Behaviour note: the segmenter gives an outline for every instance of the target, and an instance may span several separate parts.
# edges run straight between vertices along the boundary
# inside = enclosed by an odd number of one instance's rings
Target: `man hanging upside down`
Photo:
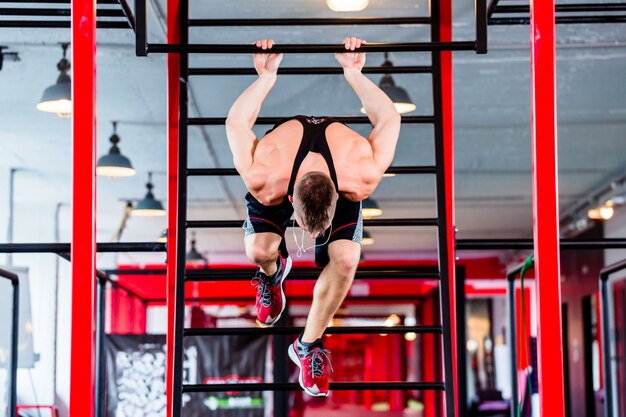
[[[367,139],[343,124],[329,117],[297,116],[280,121],[259,141],[252,129],[264,101],[275,83],[282,54],[270,53],[275,41],[268,39],[257,41],[256,46],[264,51],[254,55],[254,65],[259,77],[237,99],[230,110],[226,123],[226,132],[236,168],[247,186],[246,204],[248,216],[244,224],[246,255],[260,268],[253,280],[257,290],[256,303],[257,320],[261,325],[271,326],[279,319],[285,307],[283,284],[293,264],[285,246],[285,233],[293,215],[298,225],[316,241],[316,264],[323,268],[314,288],[313,300],[304,331],[289,349],[289,357],[300,368],[299,383],[308,394],[315,396],[328,396],[330,362],[321,338],[327,326],[344,299],[352,283],[360,257],[362,233],[361,201],[371,194],[392,162],[400,130],[400,117],[388,96],[360,72],[365,62],[365,53],[357,52],[364,41],[353,37],[344,39],[345,53],[336,54],[336,58],[343,68],[345,78],[359,98],[374,128]]]

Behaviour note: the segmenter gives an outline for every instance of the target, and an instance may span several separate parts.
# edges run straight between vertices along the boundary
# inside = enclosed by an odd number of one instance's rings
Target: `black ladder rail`
[[[518,363],[517,340],[517,312],[515,292],[515,281],[516,275],[520,273],[523,265],[519,265],[511,270],[507,273],[507,299],[509,319],[509,335],[510,350],[509,348],[510,358],[511,386],[510,417],[516,417],[519,400],[518,395]]]
[[[302,389],[298,383],[245,383],[240,384],[204,384],[184,385],[182,391],[188,393],[228,392],[235,390],[240,392],[279,391],[300,391]],[[441,382],[393,382],[330,382],[330,390],[352,390],[356,391],[373,390],[430,390],[441,391],[445,390],[445,383]]]
[[[425,42],[403,43],[369,43],[358,49],[363,52],[421,52],[444,51],[474,51],[476,47],[476,41],[455,41],[451,42]],[[214,54],[251,54],[258,53],[259,49],[255,45],[227,44],[148,44],[146,53],[177,53],[186,54],[191,53]],[[318,53],[339,53],[347,51],[343,45],[335,44],[281,44],[273,46],[272,51],[276,53],[299,53],[303,54]]]
[[[19,278],[17,274],[0,268],[0,278],[8,279],[11,283],[13,292],[12,297],[12,309],[11,332],[10,357],[10,366],[7,383],[9,388],[8,397],[8,417],[16,417],[17,395],[17,376],[18,354],[19,316]]]
[[[191,168],[187,170],[187,176],[238,176],[239,174],[235,168]],[[436,174],[436,167],[434,166],[404,166],[390,167],[386,170],[385,174]]]
[[[398,218],[396,219],[367,219],[363,220],[363,225],[366,227],[387,226],[438,226],[438,218]],[[193,220],[186,222],[186,228],[240,228],[245,220]]]
[[[254,327],[252,328],[189,328],[184,331],[184,336],[213,336],[236,335],[296,335],[301,333],[305,327],[272,327],[264,328]],[[398,334],[413,333],[422,334],[429,333],[440,334],[444,331],[441,326],[395,326],[391,327],[383,326],[352,326],[350,327],[328,327],[324,333],[336,335],[341,334]]]
[[[252,68],[227,67],[219,68],[207,68],[197,67],[188,69],[188,76],[206,76],[257,75],[256,69]],[[431,66],[379,66],[377,67],[364,67],[361,72],[365,74],[429,74],[433,71]],[[343,68],[339,67],[282,67],[278,69],[278,75],[322,75],[343,74]]]
[[[183,371],[184,349],[183,341],[185,301],[186,238],[187,188],[187,179],[185,175],[188,165],[188,54],[180,54],[179,60],[179,98],[178,143],[178,170],[177,181],[178,191],[176,229],[176,260],[175,284],[173,356],[171,395],[171,412],[173,417],[178,417],[182,415],[183,404],[182,400],[183,390]],[[189,42],[189,30],[188,26],[189,14],[189,0],[180,0],[179,7],[180,42],[184,44]],[[138,29],[136,33],[138,38],[141,33],[146,44],[137,44],[137,55],[139,55],[141,47],[147,47],[145,20],[143,22],[143,31],[136,11]],[[144,20],[146,16],[146,0],[135,0],[136,10],[143,9]]]
[[[426,16],[424,17],[395,17],[379,18],[375,17],[355,18],[269,18],[247,19],[189,19],[189,27],[219,27],[282,26],[335,26],[356,25],[360,26],[377,25],[426,25],[430,24],[430,18]]]
[[[456,412],[455,401],[455,376],[453,372],[453,353],[451,329],[451,305],[450,282],[452,278],[449,272],[449,261],[454,254],[449,254],[448,243],[448,233],[446,192],[444,164],[445,160],[443,113],[443,99],[441,65],[441,56],[439,52],[433,51],[431,55],[431,62],[434,70],[432,78],[433,106],[435,121],[434,127],[435,159],[438,170],[436,176],[436,199],[438,222],[438,262],[440,273],[440,315],[444,331],[442,339],[444,380],[447,388],[444,393],[445,399],[445,417],[455,417]],[[435,42],[440,41],[440,0],[431,0],[431,40]]]
[[[399,270],[379,271],[356,271],[354,279],[379,279],[383,280],[388,279],[415,280],[440,280],[439,273],[433,273],[406,271]],[[250,280],[254,273],[227,273],[213,272],[209,269],[202,269],[198,270],[188,270],[185,276],[185,281],[193,282],[216,281],[243,281]],[[300,272],[293,270],[289,275],[289,280],[316,280],[319,276],[320,271],[305,271]]]
[[[189,125],[216,125],[218,126],[225,125],[226,121],[226,117],[195,117],[188,120]],[[424,115],[420,116],[402,116],[402,124],[430,124],[434,123],[434,117],[429,115]],[[371,124],[371,122],[367,116],[337,116],[339,117],[332,117],[339,122],[350,124]],[[273,125],[282,121],[287,117],[258,117],[254,125]]]

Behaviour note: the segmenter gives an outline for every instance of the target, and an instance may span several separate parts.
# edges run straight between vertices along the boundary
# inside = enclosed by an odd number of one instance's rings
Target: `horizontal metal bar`
[[[366,303],[366,304],[379,302],[400,303],[406,304],[407,303],[415,304],[416,301],[421,301],[421,296],[415,295],[406,295],[400,296],[396,295],[384,296],[353,296],[347,295],[343,302],[351,302]],[[213,297],[186,297],[185,303],[215,303],[250,304],[254,304],[255,300],[253,296],[245,297],[224,297],[217,296]],[[291,303],[296,302],[305,302],[310,303],[312,300],[312,294],[309,296],[294,296],[286,292],[286,295]],[[164,298],[148,298],[142,300],[147,303],[164,303],[168,300]]]
[[[214,125],[219,126],[224,125],[226,121],[226,117],[198,117],[194,118],[188,118],[188,125]],[[434,116],[403,116],[401,120],[403,124],[430,124],[434,123]],[[367,116],[338,116],[332,118],[340,122],[350,124],[372,124]],[[255,125],[274,125],[286,119],[286,117],[260,117],[256,119]]]
[[[272,391],[300,391],[302,389],[298,383],[238,383],[236,384],[197,384],[193,385],[185,384],[182,388],[183,393],[232,392],[230,391],[245,392]],[[442,382],[338,382],[332,383],[331,381],[329,389],[334,391],[341,390],[359,391],[370,390],[423,390],[440,391],[445,390],[445,384]]]
[[[378,271],[366,270],[357,270],[355,274],[355,279],[414,279],[439,280],[439,273],[436,271],[425,271],[422,269],[404,270],[395,268],[391,269]],[[257,270],[238,271],[236,270],[214,270],[208,269],[197,269],[187,270],[185,280],[189,282],[210,281],[234,281],[251,280]],[[296,269],[291,271],[288,277],[289,280],[314,280],[319,277],[320,271],[315,269],[303,270]]]
[[[0,244],[0,253],[71,253],[71,243],[11,243],[9,244]],[[126,252],[165,252],[165,244],[156,242],[115,242],[111,243],[108,242],[104,243],[97,243],[97,252],[103,253]]]
[[[0,21],[0,28],[51,28],[49,29],[58,28],[70,28],[71,24],[70,20],[47,21],[31,20],[10,20],[8,21]],[[130,27],[128,21],[97,21],[96,24],[98,29],[129,29]]]
[[[19,279],[18,275],[14,273],[0,268],[0,277],[10,280],[12,284],[16,284],[19,283]]]
[[[377,67],[364,67],[361,72],[365,74],[419,74],[432,73],[432,66],[379,66]],[[343,74],[343,68],[339,67],[282,67],[278,69],[278,75],[320,75]],[[255,68],[189,68],[188,75],[192,76],[237,75],[235,76],[248,75],[257,75]]]
[[[584,4],[555,4],[555,10],[557,13],[562,12],[601,12],[622,11],[626,11],[626,3],[586,3]],[[493,13],[503,14],[518,13],[530,13],[530,9],[529,5],[499,5],[493,9]]]
[[[410,24],[425,25],[430,24],[430,17],[393,17],[385,18],[367,17],[365,18],[287,18],[241,19],[189,19],[189,27],[234,27],[257,26],[325,26],[348,25],[357,25],[361,26],[370,25],[412,25]]]
[[[533,239],[460,239],[456,241],[456,250],[498,250],[521,249],[533,249]],[[626,249],[626,238],[606,238],[604,239],[560,239],[560,246],[562,250],[605,249]]]
[[[438,226],[438,218],[397,218],[395,219],[367,219],[363,221],[365,227],[374,226]],[[191,220],[186,222],[186,228],[237,228],[242,227],[244,220]]]
[[[454,42],[428,42],[406,43],[369,43],[358,49],[363,52],[420,52],[443,51],[469,51],[475,49],[475,42],[471,41],[458,41]],[[191,44],[187,45],[179,44],[148,44],[148,53],[205,53],[228,54],[252,54],[261,51],[256,46],[252,45],[230,44]],[[272,51],[276,53],[337,53],[346,52],[345,46],[338,44],[280,44],[273,47]]]
[[[0,16],[54,16],[67,17],[71,16],[71,8],[4,8],[0,7]],[[121,9],[97,9],[97,17],[125,17]]]
[[[555,24],[588,24],[621,23],[626,22],[626,16],[614,16],[609,15],[605,16],[555,16]],[[488,22],[489,25],[526,25],[530,23],[530,18],[524,17],[513,17],[509,18],[491,18]]]
[[[187,170],[187,176],[237,176],[239,174],[235,168],[191,168]],[[436,174],[436,166],[404,166],[402,167],[389,167],[385,173],[388,174]]]
[[[184,329],[184,335],[192,337],[201,336],[247,335],[296,335],[303,332],[304,327],[270,327],[266,328],[256,327],[251,328],[192,328]],[[431,334],[440,334],[444,331],[441,326],[395,326],[391,327],[383,326],[353,326],[351,327],[329,327],[325,330],[324,334],[401,334],[408,333]]]

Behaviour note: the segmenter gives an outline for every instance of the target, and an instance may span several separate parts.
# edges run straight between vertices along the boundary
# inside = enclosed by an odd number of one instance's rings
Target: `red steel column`
[[[69,415],[76,417],[90,417],[94,415],[95,407],[95,327],[96,305],[95,301],[96,285],[95,268],[96,236],[96,197],[95,164],[96,142],[96,0],[71,0],[72,69],[72,91],[73,103],[72,126],[73,158],[73,209],[71,254],[72,264],[72,295],[71,354]]]
[[[538,377],[540,404],[540,415],[550,417],[564,417],[564,394],[559,251],[558,169],[557,164],[556,57],[555,30],[555,0],[530,0],[531,20],[531,118],[533,170],[532,168],[535,272],[537,294]]]
[[[452,63],[453,55],[452,51],[442,51],[441,56],[441,79],[444,151],[445,188],[446,212],[448,231],[448,252],[449,256],[448,269],[450,300],[451,333],[453,360],[453,380],[457,382],[458,368],[457,334],[456,311],[456,279],[455,228],[454,199],[454,127],[453,84],[453,67]],[[452,23],[452,0],[440,0],[440,42],[453,42]],[[455,397],[455,415],[459,415],[459,398],[458,387],[455,383],[454,389]]]
[[[167,291],[166,295],[167,303],[168,320],[166,341],[167,347],[166,381],[167,417],[171,417],[173,412],[172,403],[174,347],[176,276],[177,240],[178,199],[179,145],[179,94],[180,56],[176,54],[167,54],[167,107],[168,118],[167,125],[168,140],[167,153],[167,176],[168,180],[167,215],[168,230],[167,235]],[[168,44],[180,44],[179,6],[180,0],[167,0],[167,30]]]

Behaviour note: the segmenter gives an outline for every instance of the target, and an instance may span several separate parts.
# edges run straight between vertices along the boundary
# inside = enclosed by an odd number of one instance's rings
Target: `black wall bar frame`
[[[287,26],[297,24],[316,25],[345,24],[397,24],[399,19],[310,19],[300,20],[288,19],[240,20],[189,20],[189,2],[184,0],[179,3],[180,44],[149,44],[147,38],[147,0],[136,1],[136,54],[143,57],[149,53],[180,53],[179,102],[178,211],[177,228],[181,231],[191,228],[206,228],[241,227],[242,220],[186,220],[188,176],[207,175],[236,175],[233,169],[226,168],[188,169],[188,128],[192,125],[223,125],[226,118],[212,117],[188,118],[188,80],[190,75],[254,75],[250,68],[203,68],[189,69],[189,53],[253,53],[259,51],[254,45],[189,45],[189,26],[219,26],[264,25]],[[440,50],[472,50],[485,54],[487,43],[486,18],[486,0],[479,0],[475,3],[477,12],[476,40],[469,42],[439,42],[439,3],[435,0],[431,6],[431,17],[427,20],[413,20],[412,24],[431,23],[431,42],[405,43],[378,43],[368,44],[361,48],[364,52],[389,52],[393,51],[414,52],[432,52],[432,63],[431,67],[414,67],[400,68],[398,72],[413,73],[428,73],[432,75],[434,111],[433,115],[403,117],[403,123],[427,123],[435,125],[435,150],[437,166],[397,168],[398,173],[436,174],[437,190],[437,210],[440,215],[446,214],[445,181],[443,167],[443,131]],[[448,254],[446,219],[427,218],[423,219],[375,219],[364,222],[369,226],[437,226],[439,230],[439,271],[444,353],[444,374],[446,383],[427,383],[421,387],[435,389],[449,387],[445,392],[448,417],[453,416],[455,411],[451,358],[452,354],[450,327],[450,298],[448,278]],[[189,280],[209,280],[216,278],[213,271],[187,271],[185,257],[186,233],[178,233],[176,268],[174,336],[172,400],[173,416],[179,416],[182,412],[182,394],[193,388],[182,382],[183,337],[193,335],[184,326],[185,284]],[[312,53],[345,52],[343,45],[276,45],[272,50],[278,53]],[[352,387],[356,389],[410,389],[406,383],[390,382],[374,387],[370,384],[335,384],[333,388]],[[341,69],[321,68],[284,68],[280,72],[294,74],[339,74]],[[287,397],[278,394],[274,399],[275,417],[287,416]],[[272,388],[277,391],[296,388],[297,384],[274,383],[268,385],[262,384],[255,388],[263,390]],[[368,117],[339,117],[340,121],[348,123],[370,123]],[[256,124],[273,124],[281,121],[281,117],[257,119]],[[192,390],[203,392],[221,390],[225,388],[200,386]],[[367,69],[371,73],[388,72],[379,67]],[[284,381],[284,375],[277,375],[276,381]],[[279,343],[282,349],[286,347],[286,339]],[[217,278],[221,280],[229,278],[223,275]],[[245,391],[255,387],[246,385]],[[282,369],[277,373],[284,374],[286,370]]]
[[[20,7],[12,6],[8,7],[0,6],[0,15],[9,19],[0,19],[0,28],[70,28],[71,24],[70,0],[15,0],[7,3],[14,4],[39,4],[54,5],[54,7]],[[131,9],[126,0],[98,0],[96,13],[97,17],[96,24],[97,28],[106,29],[130,29],[135,30],[135,20]],[[116,6],[120,8],[98,7],[101,6]],[[24,17],[35,18],[34,20],[23,19]]]
[[[605,396],[604,401],[604,415],[610,417],[614,417],[614,383],[611,363],[616,358],[612,355],[611,342],[613,333],[611,331],[611,315],[609,285],[609,277],[613,274],[620,271],[626,270],[626,259],[610,265],[602,269],[599,276],[600,298],[602,329],[603,361],[604,389]]]
[[[396,25],[401,24],[430,25],[439,24],[431,17],[354,18],[295,18],[273,19],[188,19],[188,5],[184,5],[186,18],[184,27],[187,34],[189,27],[229,27],[252,26],[320,26],[343,25]],[[181,44],[152,44],[147,41],[147,14],[148,0],[137,0],[135,4],[136,28],[136,56],[146,56],[150,53],[179,53],[183,54],[196,53],[253,53],[258,51],[255,45],[212,44],[190,44],[181,40]],[[487,53],[487,9],[486,0],[475,0],[476,23],[475,28],[476,37],[475,41],[431,42],[397,43],[369,43],[360,48],[365,52],[421,52],[451,50],[459,51],[463,50]],[[283,45],[278,44],[273,47],[273,51],[280,53],[321,53],[344,52],[345,48],[341,45],[316,45],[312,44],[302,45],[291,44]]]
[[[9,280],[12,286],[12,306],[11,329],[10,356],[8,378],[8,417],[16,417],[17,409],[17,377],[18,359],[19,315],[19,278],[17,274],[0,268],[0,277]]]
[[[626,23],[626,13],[615,13],[618,12],[626,12],[626,3],[582,3],[578,4],[556,4],[555,9],[555,24],[595,24]],[[488,7],[487,19],[488,25],[526,25],[530,23],[530,9],[528,4],[500,5],[498,0],[491,0]],[[494,17],[494,15],[506,15],[503,17]]]

